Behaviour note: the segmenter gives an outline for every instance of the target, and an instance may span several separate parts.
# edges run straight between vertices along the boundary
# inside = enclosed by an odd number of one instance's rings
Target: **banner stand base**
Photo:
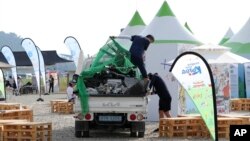
[[[37,101],[39,101],[43,102],[44,100],[42,98],[38,98]]]

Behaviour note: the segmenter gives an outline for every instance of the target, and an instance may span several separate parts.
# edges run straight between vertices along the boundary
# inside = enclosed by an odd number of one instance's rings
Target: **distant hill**
[[[24,51],[23,46],[22,48],[21,43],[23,39],[23,38],[14,33],[6,33],[2,31],[0,31],[0,49],[4,46],[6,45],[10,47],[12,50],[13,51]]]

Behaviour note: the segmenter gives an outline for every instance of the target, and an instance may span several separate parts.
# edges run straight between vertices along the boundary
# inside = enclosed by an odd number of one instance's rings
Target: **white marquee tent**
[[[209,64],[214,64],[231,63],[229,64],[238,63],[246,63],[250,62],[247,58],[242,57],[231,52],[230,53],[230,48],[218,45],[208,44],[200,46],[199,46],[191,48],[191,49],[189,50],[194,51],[202,55],[206,60]]]
[[[231,51],[239,55],[243,56],[247,58],[250,58],[250,17],[248,20],[242,28],[233,36],[226,42],[222,45],[225,46],[232,48],[232,50]]]
[[[184,25],[187,30],[192,34],[194,34],[190,27],[189,26],[187,22],[186,21]]]
[[[119,36],[127,36],[136,35],[142,32],[142,31],[145,27],[146,26],[138,11],[136,11],[133,16],[129,23],[122,31]],[[126,39],[117,39],[117,40],[122,46],[128,50],[129,50],[130,47],[132,42]]]
[[[231,38],[234,34],[234,33],[231,28],[229,28],[224,36],[219,43],[219,45],[222,45]]]
[[[183,26],[179,22],[170,8],[166,1],[164,1],[161,7],[156,15],[150,23],[142,32],[141,35],[152,34],[155,38],[155,42],[150,45],[146,53],[146,68],[148,72],[154,73],[156,72],[164,79],[172,97],[171,113],[173,116],[177,116],[178,95],[177,88],[178,82],[172,82],[166,79],[166,75],[167,75],[169,71],[169,67],[166,66],[167,62],[178,56],[178,43],[187,44],[191,47],[192,46],[202,44],[196,40],[190,32]],[[148,121],[155,121],[159,120],[158,109],[158,96],[150,96],[150,100],[148,106]]]

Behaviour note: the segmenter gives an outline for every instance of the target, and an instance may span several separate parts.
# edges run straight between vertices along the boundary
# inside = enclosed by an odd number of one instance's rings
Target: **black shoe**
[[[159,128],[158,128],[153,131],[154,132],[159,132]]]

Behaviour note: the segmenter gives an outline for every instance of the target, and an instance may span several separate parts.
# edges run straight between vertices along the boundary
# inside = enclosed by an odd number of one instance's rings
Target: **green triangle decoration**
[[[222,45],[230,39],[231,38],[223,38],[219,43],[219,45]]]
[[[134,15],[128,25],[131,26],[141,25],[145,25],[145,24],[138,11],[136,11]]]
[[[192,30],[190,28],[187,23],[186,21],[184,26],[186,27],[186,30],[187,28],[190,32],[191,33],[193,34]]]
[[[167,16],[171,16],[175,17],[174,13],[173,13],[168,4],[165,0],[161,7],[156,16],[158,17]]]

